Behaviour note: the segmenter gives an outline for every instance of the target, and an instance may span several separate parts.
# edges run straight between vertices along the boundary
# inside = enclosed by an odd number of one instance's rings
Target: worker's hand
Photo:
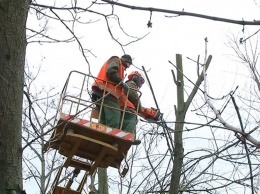
[[[127,93],[129,89],[128,85],[126,83],[122,82],[121,84],[124,89],[125,92]]]

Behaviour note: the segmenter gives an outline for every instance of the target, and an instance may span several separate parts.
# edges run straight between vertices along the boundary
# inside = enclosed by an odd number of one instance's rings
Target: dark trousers
[[[121,112],[119,109],[120,108],[119,103],[117,100],[112,100],[104,98],[104,100],[102,108],[102,110],[100,106],[100,105],[97,105],[98,110],[101,115],[100,119],[100,123],[112,128],[117,128],[118,130],[120,126]],[[101,100],[100,99],[100,103],[101,105]],[[100,111],[101,110],[101,113]]]
[[[125,112],[125,113],[123,121],[122,130],[127,131],[125,132],[129,132],[135,134],[136,134],[136,128],[137,120],[137,116],[134,114],[130,114],[132,113]],[[123,112],[122,114],[121,118],[123,116]]]

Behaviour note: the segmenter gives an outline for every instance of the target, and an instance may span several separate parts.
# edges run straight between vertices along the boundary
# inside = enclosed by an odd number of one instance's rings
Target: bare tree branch
[[[134,10],[139,10],[153,12],[167,13],[172,14],[176,14],[179,16],[189,16],[201,18],[210,20],[223,22],[228,23],[236,24],[244,26],[249,25],[260,25],[260,20],[248,21],[243,21],[245,20],[240,21],[217,17],[204,15],[202,14],[198,14],[189,12],[181,11],[176,11],[172,10],[162,9],[147,7],[142,7],[129,5],[120,3],[115,1],[107,0],[100,0],[102,1],[110,4],[119,6],[127,8]]]

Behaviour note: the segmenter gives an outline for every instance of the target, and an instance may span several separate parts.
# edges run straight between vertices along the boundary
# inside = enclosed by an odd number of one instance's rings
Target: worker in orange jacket
[[[125,83],[128,85],[129,91],[128,89],[128,93],[129,94],[125,93],[124,97],[122,97],[120,101],[120,105],[121,109],[126,109],[126,113],[122,112],[123,122],[122,126],[122,130],[136,134],[136,126],[138,119],[137,121],[137,116],[136,114],[143,111],[143,108],[141,104],[140,97],[140,93],[138,92],[141,87],[144,83],[144,80],[141,74],[137,71],[133,71],[128,75],[128,79]],[[138,112],[137,110],[138,107]]]
[[[125,54],[120,58],[116,56],[113,56],[106,61],[102,67],[96,79],[92,86],[92,99],[96,104],[100,115],[101,113],[100,123],[110,127],[119,129],[120,125],[120,119],[121,113],[120,109],[119,100],[122,95],[122,91],[128,91],[128,85],[123,82],[125,70],[132,64],[132,58],[129,54]],[[103,105],[102,110],[100,106],[103,98],[104,97]]]
[[[128,75],[128,79],[125,83],[127,84],[129,89],[120,100],[120,106],[122,110],[126,110],[121,115],[123,122],[122,126],[122,130],[136,134],[137,114],[147,120],[153,121],[158,121],[160,118],[161,114],[159,111],[152,108],[146,108],[141,105],[140,96],[141,92],[138,92],[140,88],[141,88],[145,81],[141,74],[137,71],[133,71]],[[135,140],[135,144],[138,144],[142,142],[139,140]]]

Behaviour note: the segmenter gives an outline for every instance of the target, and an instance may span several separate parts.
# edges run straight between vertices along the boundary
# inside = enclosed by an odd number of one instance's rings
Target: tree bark
[[[21,193],[22,189],[22,159],[21,136],[23,92],[24,76],[24,70],[26,43],[26,23],[29,1],[27,0],[1,0],[0,5],[0,165],[0,175],[1,173],[0,190],[1,194]]]
[[[174,146],[175,144],[173,168],[170,187],[170,194],[177,194],[179,189],[179,184],[181,175],[181,171],[183,162],[183,154],[184,150],[183,146],[182,137],[183,129],[186,111],[185,112],[184,91],[183,68],[182,65],[182,56],[178,54],[176,56],[176,62],[178,70],[177,73],[177,104],[176,117],[176,121],[174,137]]]
[[[108,183],[107,170],[108,169],[99,167],[98,170],[98,194],[106,194],[110,193],[108,191]]]

